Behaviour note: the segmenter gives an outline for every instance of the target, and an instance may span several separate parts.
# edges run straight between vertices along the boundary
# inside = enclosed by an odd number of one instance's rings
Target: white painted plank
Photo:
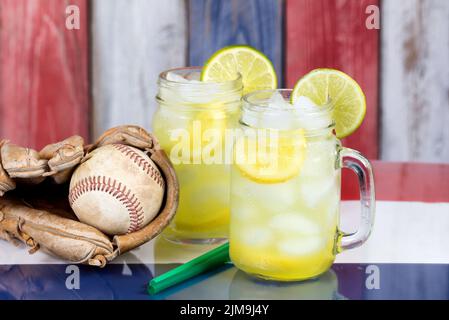
[[[435,203],[383,201],[377,201],[376,219],[372,234],[366,243],[358,248],[346,251],[337,256],[336,262],[341,263],[424,263],[449,264],[449,251],[447,247],[449,240],[449,203]],[[130,264],[143,263],[147,264],[158,263],[184,263],[212,249],[214,246],[181,245],[171,243],[159,237],[136,249],[117,258],[113,263],[125,263]],[[17,264],[62,264],[66,262],[53,258],[42,251],[29,255],[24,245],[18,248],[5,241],[0,240],[0,265]],[[341,227],[345,232],[356,230],[360,209],[360,201],[343,201],[341,208]]]
[[[449,264],[449,251],[447,247],[449,240],[449,235],[447,231],[449,227],[449,203],[435,203],[383,201],[377,201],[375,222],[372,233],[366,243],[355,249],[345,251],[337,256],[336,263],[422,263]],[[360,201],[343,201],[341,207],[341,229],[346,232],[356,230],[359,216],[360,206]]]
[[[406,161],[449,162],[449,0],[409,0],[405,1],[385,0],[382,3],[382,21],[381,32],[382,36],[381,109],[381,156],[382,160]]]
[[[187,45],[186,38],[186,10],[184,1],[180,0],[97,0],[92,2],[92,51],[93,111],[92,128],[94,137],[98,137],[102,132],[111,127],[122,124],[136,124],[150,130],[152,115],[156,108],[155,97],[157,90],[157,78],[160,72],[168,68],[185,66]]]

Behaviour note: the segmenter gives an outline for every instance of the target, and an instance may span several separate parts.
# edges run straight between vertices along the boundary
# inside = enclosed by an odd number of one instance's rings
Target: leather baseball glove
[[[29,252],[33,253],[41,249],[72,263],[82,263],[102,267],[119,255],[135,248],[154,238],[169,224],[177,209],[179,188],[174,170],[169,160],[154,136],[137,126],[120,126],[107,131],[92,145],[85,145],[81,137],[73,136],[65,140],[45,147],[40,152],[14,145],[5,140],[0,141],[0,237],[15,244],[22,242],[30,247]],[[79,222],[70,207],[68,199],[68,185],[73,171],[92,150],[108,144],[123,144],[135,147],[145,152],[159,168],[165,179],[165,195],[163,204],[159,213],[150,223],[140,230],[124,235],[107,236],[92,226]]]

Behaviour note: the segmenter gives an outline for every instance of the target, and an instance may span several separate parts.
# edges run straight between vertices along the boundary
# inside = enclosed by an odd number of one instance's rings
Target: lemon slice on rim
[[[301,96],[309,97],[316,105],[324,105],[330,99],[334,106],[333,117],[336,124],[335,130],[338,138],[343,138],[348,136],[354,132],[362,123],[366,113],[366,99],[364,94],[357,82],[348,75],[338,70],[332,69],[317,69],[312,71],[299,80],[295,86],[291,96],[291,102],[294,103]]]
[[[221,82],[234,80],[239,72],[242,75],[243,89],[244,94],[257,90],[270,89],[276,89],[278,84],[276,73],[272,63],[263,53],[252,47],[244,45],[235,45],[222,48],[212,55],[204,66],[201,75],[201,80],[206,81]]]
[[[298,175],[302,166],[304,159],[305,141],[303,129],[280,133],[276,140],[273,139],[263,146],[260,143],[257,138],[245,136],[240,138],[236,143],[235,154],[235,162],[241,173],[250,179],[259,183],[277,183],[284,182]]]

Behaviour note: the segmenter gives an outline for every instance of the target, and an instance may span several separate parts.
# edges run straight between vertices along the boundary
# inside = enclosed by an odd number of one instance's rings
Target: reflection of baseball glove
[[[178,184],[173,167],[154,137],[143,129],[135,126],[121,126],[107,131],[92,145],[85,146],[82,138],[78,136],[71,137],[61,142],[47,146],[39,152],[10,144],[7,140],[0,141],[0,237],[13,243],[23,242],[31,248],[28,252],[33,253],[40,248],[57,256],[75,263],[84,263],[102,267],[119,255],[143,244],[158,235],[168,224],[176,212],[178,201]],[[74,170],[90,152],[99,147],[110,144],[120,144],[132,146],[145,152],[159,168],[165,179],[165,197],[159,213],[150,223],[141,229],[128,234],[109,237],[92,226],[79,222],[68,204],[68,184]]]

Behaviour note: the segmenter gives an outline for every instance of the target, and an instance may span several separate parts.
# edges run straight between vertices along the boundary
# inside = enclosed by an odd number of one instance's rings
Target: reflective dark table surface
[[[230,264],[212,272],[202,275],[154,296],[149,296],[146,291],[146,284],[156,270],[156,274],[164,272],[175,266],[169,264],[155,265],[133,264],[114,264],[101,270],[83,266],[79,267],[79,285],[73,279],[73,267],[64,265],[28,265],[0,266],[0,299],[123,299],[156,300],[171,299],[178,300],[191,299],[274,300],[318,299],[323,300],[348,299],[449,299],[449,264],[336,264],[318,279],[295,283],[280,283],[261,281],[250,277]]]

